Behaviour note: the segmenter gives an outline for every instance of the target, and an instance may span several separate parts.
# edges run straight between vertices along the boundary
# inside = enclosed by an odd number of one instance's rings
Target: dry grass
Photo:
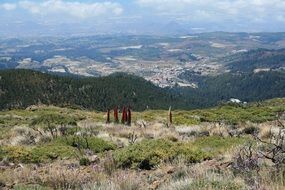
[[[85,133],[93,137],[98,137],[113,142],[118,145],[118,149],[141,141],[145,139],[166,139],[183,143],[193,143],[202,150],[205,148],[215,148],[209,146],[215,144],[214,138],[210,137],[206,137],[206,142],[194,143],[205,136],[220,136],[217,138],[230,140],[233,144],[229,149],[222,146],[230,141],[222,141],[221,150],[217,156],[215,153],[212,160],[185,166],[185,161],[181,157],[170,161],[163,162],[151,170],[144,170],[124,169],[118,168],[113,156],[113,152],[103,152],[97,155],[101,160],[86,166],[79,166],[79,161],[76,157],[68,160],[62,160],[56,159],[49,163],[43,163],[36,165],[31,164],[23,165],[13,165],[13,163],[0,162],[0,187],[4,182],[7,188],[13,188],[16,184],[24,187],[30,185],[37,185],[51,189],[117,189],[121,190],[144,189],[225,189],[272,189],[277,190],[285,189],[284,175],[277,174],[271,167],[263,167],[259,174],[251,173],[252,177],[256,181],[256,185],[247,183],[248,176],[235,175],[228,164],[232,161],[232,156],[238,149],[238,143],[241,138],[231,138],[231,132],[242,133],[246,128],[255,127],[259,129],[259,136],[264,139],[269,138],[271,133],[278,133],[279,129],[274,122],[268,122],[257,124],[245,122],[232,125],[214,122],[207,122],[190,124],[193,118],[188,112],[181,111],[181,121],[187,120],[188,122],[170,128],[166,127],[167,111],[148,111],[140,113],[134,113],[132,126],[126,126],[118,124],[105,124],[104,113],[43,106],[30,111],[9,111],[1,116],[14,118],[15,122],[8,121],[7,126],[11,125],[1,138],[0,145],[11,145],[15,146],[19,145],[30,146],[44,144],[46,139],[51,141],[50,134],[29,128],[29,122],[33,119],[46,112],[51,113],[56,112],[82,118],[82,119],[76,122],[78,127],[76,135]],[[86,156],[89,150],[83,150],[81,156]],[[131,135],[135,136],[134,143],[130,141]],[[207,139],[213,140],[207,143]],[[209,153],[212,149],[206,149]]]
[[[80,167],[76,164],[69,162],[60,162],[42,166],[39,167],[35,165],[24,165],[18,166],[14,169],[8,169],[3,172],[0,176],[0,180],[5,181],[7,187],[12,187],[16,184],[27,185],[32,184],[36,184],[45,187],[49,187],[53,189],[77,189],[83,187],[81,186],[88,183],[91,181],[99,181],[100,175],[95,169],[91,168],[84,168]]]
[[[103,127],[103,128],[99,135],[99,137],[104,138],[108,140],[112,140],[114,142],[122,142],[125,146],[129,145],[129,141],[130,135],[134,133],[137,137],[136,143],[137,142],[139,142],[144,139],[149,139],[164,138],[176,140],[180,139],[179,133],[173,128],[166,128],[161,125],[163,124],[156,123],[153,125],[147,126],[146,128],[137,126],[125,127],[127,126],[110,124]]]
[[[245,186],[243,180],[234,176],[229,169],[225,168],[224,167],[222,171],[219,167],[221,163],[214,161],[208,161],[203,163],[195,165],[191,167],[187,167],[183,165],[173,166],[179,168],[172,176],[171,180],[161,185],[159,189],[164,190],[183,190],[185,189],[190,190],[205,190],[220,189],[224,190],[235,189],[243,189]]]

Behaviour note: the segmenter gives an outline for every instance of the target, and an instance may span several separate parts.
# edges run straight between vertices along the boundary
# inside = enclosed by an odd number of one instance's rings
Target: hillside
[[[199,91],[203,97],[207,96],[212,98],[213,104],[215,100],[220,102],[221,100],[225,101],[232,97],[235,97],[242,100],[247,102],[264,100],[265,99],[270,99],[276,97],[285,97],[285,73],[277,72],[261,72],[259,73],[237,74],[226,74],[214,77],[207,78],[203,81],[201,83]]]
[[[16,110],[0,111],[0,189],[82,189],[87,190],[96,189],[117,190],[136,189],[176,190],[191,189],[211,189],[215,190],[226,189],[239,190],[252,189],[252,181],[259,187],[266,189],[284,189],[284,174],[279,170],[284,171],[284,144],[282,140],[275,150],[274,138],[284,139],[281,124],[285,122],[285,98],[280,98],[246,105],[228,104],[208,109],[188,111],[182,110],[172,110],[173,123],[169,123],[168,110],[150,110],[142,112],[132,112],[132,121],[130,125],[126,125],[114,122],[112,115],[110,123],[106,123],[106,112],[91,111],[71,108],[61,108],[53,106],[33,106],[23,110]],[[270,160],[272,150],[277,151],[275,160]],[[254,135],[261,139],[260,142]]]
[[[157,87],[141,78],[124,74],[115,74],[107,77],[91,78],[80,78],[59,76],[51,75],[29,70],[7,70],[5,71],[0,71],[0,109],[11,108],[24,108],[30,105],[41,103],[44,104],[51,104],[61,106],[77,106],[90,109],[103,110],[117,106],[130,106],[137,110],[143,110],[148,107],[152,109],[162,108],[167,109],[174,101],[177,106],[180,99],[163,89]]]
[[[194,102],[197,107],[209,107],[217,105],[218,102],[224,102],[234,97],[246,102],[257,101],[274,98],[275,97],[285,97],[285,72],[276,72],[272,71],[270,72],[248,73],[241,73],[237,74],[229,73],[216,76],[197,76],[192,73],[185,73],[181,77],[186,80],[191,81],[197,81],[198,89],[186,88],[177,88],[176,90],[181,92],[185,97],[191,97],[191,101]]]
[[[231,72],[257,72],[260,70],[276,70],[280,69],[285,68],[285,49],[275,50],[262,49],[258,49],[256,50],[251,50],[247,52],[241,53],[240,53],[223,58],[222,61],[225,64],[227,69],[231,70]]]
[[[177,87],[169,89],[162,89],[139,77],[134,76],[121,73],[112,75],[105,77],[93,78],[95,77],[86,78],[71,76],[57,76],[29,70],[4,70],[0,72],[1,79],[0,82],[0,109],[19,108],[25,108],[31,105],[38,104],[44,104],[62,106],[76,106],[88,109],[104,110],[118,106],[126,106],[130,105],[134,110],[157,109],[166,109],[170,106],[177,109],[185,109],[202,108],[214,106],[221,102],[227,101],[231,98],[237,98],[245,102],[257,101],[285,96],[285,76],[284,72],[267,72],[236,74],[229,73],[213,77],[196,77],[191,73],[182,75],[186,81],[194,79],[198,81],[198,89]]]

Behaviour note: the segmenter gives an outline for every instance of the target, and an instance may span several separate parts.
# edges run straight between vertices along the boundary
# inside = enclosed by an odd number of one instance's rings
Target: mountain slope
[[[285,67],[285,49],[276,50],[258,49],[242,53],[240,53],[223,58],[222,63],[223,61],[227,68],[231,70],[231,72],[251,72],[258,71],[258,69],[263,69],[274,70],[282,68],[284,69]]]
[[[185,97],[191,97],[191,101],[198,107],[209,107],[217,105],[218,102],[227,101],[231,98],[237,98],[243,101],[249,102],[253,101],[257,101],[279,97],[285,97],[285,72],[269,71],[271,72],[247,73],[243,73],[237,74],[229,73],[212,77],[196,77],[189,73],[189,76],[185,75],[185,79],[190,80],[188,81],[194,80],[198,81],[199,88],[195,89],[188,88],[181,90]]]
[[[31,105],[40,103],[61,106],[78,106],[89,109],[94,109],[104,111],[108,108],[112,108],[115,106],[126,106],[130,105],[134,110],[157,109],[166,109],[170,106],[176,109],[185,109],[202,108],[214,106],[220,102],[227,101],[231,98],[237,98],[247,102],[263,100],[278,97],[285,97],[285,72],[273,72],[245,73],[235,74],[229,73],[213,77],[197,77],[199,89],[177,87],[172,89],[162,89],[139,77],[120,73],[111,75],[107,77],[91,78],[85,78],[73,76],[57,76],[29,70],[4,70],[0,72],[0,109],[19,108],[24,108]],[[191,80],[191,76],[187,79]]]
[[[7,70],[3,71],[0,71],[0,109],[11,108],[21,108],[38,103],[60,105],[60,106],[73,105],[99,110],[105,110],[108,108],[112,108],[115,106],[131,106],[136,110],[142,110],[148,107],[152,109],[161,108],[166,108],[172,103],[179,104],[179,98],[169,93],[165,90],[159,88],[141,78],[129,75],[121,74],[115,74],[107,77],[93,78],[77,78],[56,76],[28,70]]]

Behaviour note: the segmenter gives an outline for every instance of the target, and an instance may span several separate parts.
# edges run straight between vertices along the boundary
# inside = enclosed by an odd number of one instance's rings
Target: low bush
[[[206,153],[194,148],[189,144],[178,143],[163,139],[159,139],[157,140],[145,140],[139,143],[117,150],[114,154],[114,158],[117,163],[118,167],[129,168],[135,168],[146,169],[148,170],[154,168],[162,162],[175,160],[173,159],[180,157],[184,158],[186,162],[193,163],[202,161],[211,157]]]
[[[1,153],[0,157],[3,159],[4,158],[8,160],[6,161],[13,162],[23,162],[25,163],[31,160],[31,151],[28,149],[24,147],[16,146],[12,147],[13,146],[9,147],[2,147],[0,153]]]
[[[79,160],[79,164],[82,166],[87,166],[91,164],[90,160],[88,158],[84,157]]]
[[[209,109],[201,110],[196,110],[189,112],[190,115],[194,115],[199,116],[201,122],[216,122],[223,121],[228,124],[237,124],[243,122],[250,121],[254,123],[260,123],[268,121],[272,121],[276,119],[276,114],[279,112],[285,112],[284,105],[285,102],[284,99],[274,99],[270,100],[260,103],[251,103],[244,106],[228,105],[224,105]]]
[[[32,161],[38,163],[51,161],[57,159],[66,159],[75,157],[78,155],[78,151],[72,147],[65,146],[61,145],[49,144],[51,145],[45,145],[36,147],[31,149]]]
[[[250,138],[232,137],[228,137],[226,138],[218,136],[209,136],[211,137],[206,137],[198,138],[194,143],[193,141],[192,146],[196,147],[198,149],[209,153],[214,156],[215,156],[226,151],[226,150],[231,149],[231,148],[245,143],[250,140],[248,139]]]
[[[174,123],[176,125],[196,125],[200,123],[200,122],[199,118],[193,117],[193,115],[188,113],[189,112],[181,111],[176,111],[178,112],[173,112],[173,118],[175,118]]]
[[[41,145],[43,146],[31,147],[25,147],[17,146],[3,147],[0,153],[0,158],[5,158],[9,161],[15,163],[37,163],[48,162],[57,159],[62,159],[76,157],[77,153],[77,150],[72,147],[57,145]]]
[[[203,160],[209,159],[235,146],[245,143],[247,139],[243,138],[224,138],[216,136],[208,137],[199,138],[194,142],[183,143],[181,142],[173,142],[169,140],[164,139],[152,140],[145,140],[139,143],[117,150],[114,154],[114,158],[118,166],[124,168],[130,168],[151,169],[157,166],[162,162],[171,161],[178,158],[184,160],[186,164],[199,162]]]
[[[74,147],[81,149],[89,149],[93,151],[95,153],[100,153],[105,151],[112,150],[116,149],[116,145],[114,143],[110,142],[107,141],[97,137],[89,137],[73,136],[70,136],[66,137],[61,137],[55,140],[55,141],[57,144],[66,145]]]

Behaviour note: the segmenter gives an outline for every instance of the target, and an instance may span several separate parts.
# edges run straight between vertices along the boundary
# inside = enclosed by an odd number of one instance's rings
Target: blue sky
[[[100,28],[101,32],[107,31],[111,33],[118,31],[129,33],[141,31],[146,33],[154,31],[164,30],[172,26],[181,32],[189,33],[198,30],[202,32],[213,31],[238,31],[255,32],[266,31],[270,32],[281,31],[285,31],[285,0],[129,0],[108,1],[104,0],[8,0],[2,0],[0,3],[0,31],[4,27],[12,33],[17,29],[16,23],[24,24],[23,31],[29,33],[29,23],[37,24],[39,32],[42,24],[55,26],[65,24],[73,24],[85,28]],[[0,35],[4,35],[3,31]],[[70,31],[73,31],[71,26]]]

